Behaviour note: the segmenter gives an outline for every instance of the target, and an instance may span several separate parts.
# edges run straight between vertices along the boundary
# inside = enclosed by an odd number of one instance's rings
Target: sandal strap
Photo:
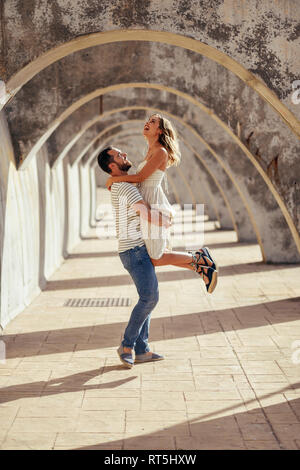
[[[204,253],[197,251],[196,254],[199,254],[199,261],[202,257],[202,259],[205,264],[205,266],[210,267],[212,266],[210,264],[209,266],[207,259],[205,258],[208,258]]]
[[[208,264],[208,263],[206,258],[211,259],[203,253],[199,251],[189,251],[190,255],[191,253],[193,258],[193,263],[197,263],[196,264],[201,266],[205,266],[208,268],[212,268],[212,266]],[[205,264],[200,264],[199,262],[201,257]],[[196,257],[198,254],[198,258]]]

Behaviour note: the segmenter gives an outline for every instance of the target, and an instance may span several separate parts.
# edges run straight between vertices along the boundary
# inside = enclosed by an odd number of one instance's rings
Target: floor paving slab
[[[211,247],[220,267],[218,286],[212,295],[207,294],[202,280],[192,272],[171,266],[156,268],[160,289],[160,300],[151,317],[150,344],[152,351],[166,355],[164,361],[135,365],[131,370],[123,368],[116,351],[119,345],[132,308],[138,297],[130,277],[123,268],[116,251],[116,241],[111,239],[97,239],[95,229],[91,230],[48,281],[46,288],[3,330],[1,339],[6,343],[7,362],[0,364],[0,449],[132,449],[174,450],[213,449],[300,449],[300,402],[298,350],[300,339],[300,265],[263,265],[258,245],[237,243],[234,232],[218,230],[205,232],[205,244]],[[64,304],[69,298],[101,298],[105,297],[129,297],[132,301],[132,307],[71,307]]]
[[[54,445],[56,436],[56,432],[18,432],[10,431],[0,446],[0,450],[37,450],[35,449],[44,450],[50,450],[54,448]]]
[[[123,433],[117,434],[97,433],[79,432],[73,433],[58,433],[55,442],[54,450],[69,450],[78,449],[91,448],[95,450],[105,450],[109,449],[116,450],[121,450],[123,447]]]

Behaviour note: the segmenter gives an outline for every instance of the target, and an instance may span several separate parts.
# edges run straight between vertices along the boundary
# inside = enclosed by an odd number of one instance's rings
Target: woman
[[[167,199],[161,186],[167,168],[180,162],[180,153],[176,133],[170,121],[158,114],[153,114],[145,124],[143,133],[148,142],[148,151],[144,160],[138,167],[138,172],[134,175],[125,175],[109,178],[106,183],[108,190],[113,183],[119,182],[138,183],[140,192],[145,202],[151,207],[157,209],[166,215],[174,217],[174,211]],[[217,279],[217,268],[207,248],[190,253],[170,252],[170,230],[162,228],[157,234],[158,227],[150,224],[150,228],[146,221],[141,219],[141,227],[148,253],[154,266],[171,265],[182,267],[196,271],[204,280],[208,292],[212,293],[216,285]]]

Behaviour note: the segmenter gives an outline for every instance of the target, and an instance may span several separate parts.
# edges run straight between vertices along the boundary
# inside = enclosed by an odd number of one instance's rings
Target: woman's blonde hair
[[[159,129],[163,130],[159,137],[158,142],[167,150],[168,154],[168,167],[173,166],[177,166],[180,162],[181,153],[180,152],[177,135],[175,130],[171,122],[167,119],[159,114],[154,114],[153,116],[159,116]]]

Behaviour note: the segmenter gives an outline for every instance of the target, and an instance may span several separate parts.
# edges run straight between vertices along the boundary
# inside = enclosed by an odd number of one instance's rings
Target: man
[[[166,227],[170,227],[170,220],[159,212],[152,209],[144,202],[140,193],[133,184],[124,183],[114,183],[111,188],[111,198],[113,207],[115,211],[116,230],[118,241],[118,252],[124,267],[130,274],[136,286],[139,295],[139,299],[132,312],[127,326],[125,330],[123,339],[118,351],[121,362],[128,368],[132,368],[134,363],[132,351],[135,351],[135,363],[163,360],[163,356],[151,352],[148,343],[150,319],[151,313],[158,301],[159,296],[158,285],[154,267],[148,254],[142,235],[140,225],[140,217],[144,217],[151,223]],[[125,153],[121,153],[118,149],[109,146],[98,155],[98,163],[102,170],[113,176],[119,176],[127,172],[132,166]]]

